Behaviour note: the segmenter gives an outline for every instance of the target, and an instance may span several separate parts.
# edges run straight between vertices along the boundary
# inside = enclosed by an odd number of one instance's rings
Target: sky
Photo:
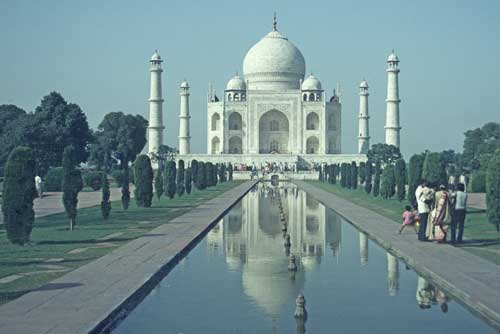
[[[365,77],[371,87],[369,101],[371,144],[384,142],[385,104],[387,79],[386,60],[391,50],[395,50],[400,60],[400,84],[401,150],[405,157],[426,150],[462,149],[464,132],[490,121],[500,122],[500,42],[500,1],[494,0],[344,1],[274,1],[270,0],[234,1],[126,1],[0,0],[0,104],[15,104],[27,111],[33,111],[43,97],[52,91],[60,92],[68,102],[75,102],[86,112],[91,128],[96,128],[106,113],[116,111],[142,115],[147,118],[149,89],[149,60],[153,51],[158,49],[164,61],[163,79],[165,144],[178,147],[179,84],[185,78],[191,86],[190,97],[192,153],[206,153],[207,112],[206,99],[208,84],[212,82],[220,96],[228,80],[237,72],[241,73],[245,53],[271,29],[273,13],[277,12],[278,30],[300,49],[305,58],[307,75],[311,72],[320,79],[328,97],[339,82],[343,93],[342,118],[342,153],[357,153],[359,82]]]

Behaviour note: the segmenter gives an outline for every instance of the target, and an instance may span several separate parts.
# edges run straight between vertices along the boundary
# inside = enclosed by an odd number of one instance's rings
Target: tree
[[[228,168],[228,180],[231,181],[233,180],[233,167],[231,163],[229,163]]]
[[[397,160],[397,159],[401,158],[401,154],[399,148],[393,145],[384,144],[378,143],[380,144],[374,144],[371,149],[367,152],[367,156],[369,160],[376,162],[380,162],[383,164],[390,164]]]
[[[352,189],[357,189],[358,183],[358,170],[356,162],[353,161],[351,164],[351,183]]]
[[[444,164],[441,158],[441,154],[436,152],[428,152],[425,157],[424,161],[423,166],[422,178],[427,181],[430,185],[434,186],[443,185],[447,185],[448,183],[446,169]]]
[[[136,202],[138,207],[151,207],[153,195],[153,181],[154,175],[150,159],[147,155],[141,154],[136,159],[134,165],[134,172],[135,188],[134,193]]]
[[[107,175],[104,171],[102,174],[102,186],[101,190],[102,192],[101,211],[103,219],[106,220],[109,218],[111,209],[112,208],[110,199],[110,195],[109,182],[107,176]]]
[[[190,167],[189,167],[186,169],[184,181],[185,183],[184,187],[187,194],[190,194],[192,189],[192,171]]]
[[[494,153],[496,149],[500,148],[500,123],[490,122],[483,125],[482,127],[467,131],[464,133],[465,137],[464,141],[462,158],[464,164],[470,168],[475,169],[479,168],[479,159],[482,154]]]
[[[123,181],[121,191],[122,196],[121,197],[122,209],[127,210],[129,206],[130,200],[129,178],[129,168],[128,164],[127,164],[123,166]]]
[[[70,230],[73,230],[76,222],[78,198],[78,194],[83,188],[83,184],[80,170],[76,169],[78,162],[74,147],[70,145],[64,149],[62,162],[63,172],[63,180],[62,184],[63,198],[63,202],[66,213],[70,221]]]
[[[346,186],[346,164],[344,163],[343,162],[340,166],[340,184],[342,188],[345,188]]]
[[[350,163],[346,163],[346,187],[349,189],[353,188],[352,187],[353,180],[352,175],[353,177],[352,168],[352,167]]]
[[[32,149],[25,147],[17,147],[10,153],[5,170],[5,177],[3,185],[2,203],[2,207],[4,226],[9,241],[14,244],[23,245],[29,242],[34,220],[34,216],[33,201],[36,196],[36,190],[34,181],[35,175],[35,162]]]
[[[205,181],[206,187],[210,187],[214,185],[213,176],[213,164],[210,162],[206,162],[205,165]]]
[[[389,164],[385,166],[385,167],[382,174],[382,178],[381,182],[380,193],[381,197],[385,199],[388,199],[393,197],[395,193],[395,184],[396,186],[395,177],[395,170],[393,164]]]
[[[395,181],[397,192],[397,197],[399,201],[401,201],[405,199],[406,191],[406,183],[407,179],[406,164],[403,158],[396,160],[394,173],[395,175]]]
[[[323,180],[324,182],[323,171],[323,167],[321,166],[320,165],[319,172],[318,180],[322,182]]]
[[[218,169],[219,165],[217,164],[213,164],[212,171],[212,186],[216,186],[218,182]]]
[[[4,134],[8,128],[12,127],[19,118],[26,115],[26,112],[22,109],[14,105],[10,104],[0,105],[0,136]]]
[[[154,181],[155,191],[158,201],[159,201],[164,192],[163,178],[163,174],[162,169],[158,169],[156,172],[155,178]]]
[[[369,160],[368,160],[365,165],[365,176],[366,174],[365,183],[365,192],[368,194],[370,194],[372,190],[372,162]]]
[[[364,184],[364,183],[366,179],[366,163],[364,162],[360,162],[359,169],[358,168],[359,174],[359,178],[360,184]]]
[[[408,199],[410,203],[416,203],[415,192],[417,187],[421,184],[423,180],[422,176],[425,157],[425,154],[416,154],[411,157],[409,161],[408,180]]]
[[[175,158],[178,152],[177,148],[171,147],[167,146],[169,145],[160,145],[157,152],[150,152],[151,158],[152,156],[152,161],[158,163],[158,167],[159,169],[163,169],[167,161],[175,161]]]
[[[226,181],[226,167],[224,163],[220,164],[218,169],[219,173],[219,182],[221,182],[221,183]]]
[[[487,171],[486,186],[486,190],[487,212],[488,220],[496,226],[498,232],[500,228],[500,150],[497,150],[493,155],[489,162]]]
[[[176,165],[174,161],[168,161],[166,162],[165,171],[164,184],[166,187],[166,195],[171,199],[173,199],[175,195],[176,191]]]
[[[373,196],[377,198],[380,192],[380,179],[381,165],[380,161],[377,161],[375,164],[374,180],[373,185]]]
[[[185,175],[184,162],[183,160],[179,160],[178,162],[177,177],[177,181],[176,192],[180,198],[184,193],[185,192],[185,188],[184,184],[185,180],[184,181]]]
[[[201,190],[205,189],[207,184],[206,180],[205,163],[201,162],[198,162],[197,169],[197,183],[196,181],[197,187],[200,191]]]

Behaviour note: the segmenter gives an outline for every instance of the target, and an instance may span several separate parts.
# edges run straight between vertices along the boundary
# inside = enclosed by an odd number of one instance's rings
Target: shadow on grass
[[[98,244],[106,242],[124,242],[136,239],[135,237],[130,237],[128,238],[112,238],[100,240],[95,239],[77,240],[67,240],[47,241],[43,241],[37,242],[37,245],[62,245],[69,244],[67,245],[76,244]]]

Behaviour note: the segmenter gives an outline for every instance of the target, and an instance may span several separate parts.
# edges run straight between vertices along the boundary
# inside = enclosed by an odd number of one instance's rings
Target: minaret
[[[393,145],[399,148],[400,146],[400,135],[399,106],[400,101],[399,94],[398,75],[400,71],[398,67],[399,61],[393,50],[387,59],[388,67],[387,69],[388,77],[386,107],[385,144]]]
[[[364,79],[360,84],[360,90],[359,94],[360,98],[359,103],[359,125],[358,148],[358,154],[366,154],[368,151],[370,146],[369,125],[368,99],[369,94],[368,91],[369,86]]]
[[[181,83],[180,90],[180,112],[179,119],[180,117],[179,132],[179,154],[181,155],[190,154],[190,137],[189,122],[190,118],[189,111],[189,86],[186,80]]]
[[[163,62],[157,50],[156,49],[150,60],[151,66],[150,70],[151,74],[150,89],[150,96],[149,100],[150,106],[149,115],[148,138],[148,154],[157,153],[159,146],[163,144],[163,131],[164,129],[162,117],[162,105],[164,100],[162,98],[162,84],[161,75],[163,70],[161,64]]]

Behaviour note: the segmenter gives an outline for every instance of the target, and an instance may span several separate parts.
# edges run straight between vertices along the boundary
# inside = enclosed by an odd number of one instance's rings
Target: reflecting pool
[[[265,333],[354,333],[496,333],[494,329],[470,313],[438,287],[425,280],[399,260],[374,243],[335,213],[292,184],[280,183],[278,188],[262,182],[238,203],[113,332],[117,334],[136,333]],[[299,293],[305,294],[308,317],[304,327],[294,320],[295,301]],[[279,206],[281,200],[291,244],[289,249],[285,248]],[[290,253],[296,256],[297,272],[290,272],[288,268]]]

